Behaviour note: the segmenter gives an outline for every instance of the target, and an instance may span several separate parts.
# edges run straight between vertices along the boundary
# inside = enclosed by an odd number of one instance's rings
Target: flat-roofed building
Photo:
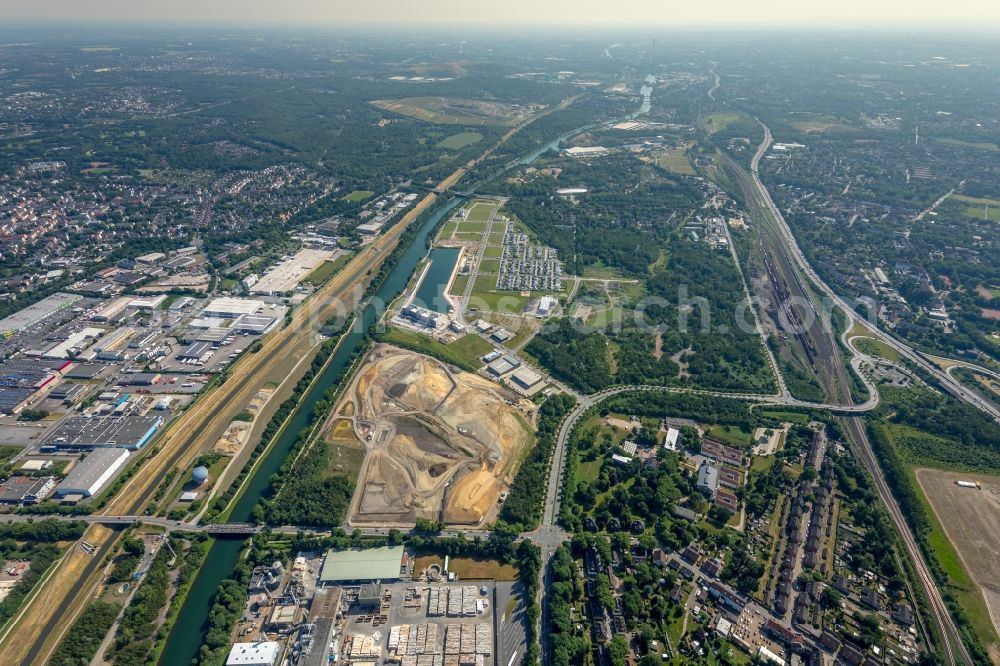
[[[355,549],[343,551],[328,551],[319,576],[319,583],[324,584],[335,584],[351,582],[392,581],[400,578],[404,550],[403,546],[386,547],[363,549]]]
[[[155,295],[155,296],[143,297],[132,299],[127,306],[134,309],[151,310],[156,310],[166,300],[167,296],[165,294]]]
[[[281,650],[281,644],[275,641],[260,641],[249,643],[238,643],[234,644],[226,660],[226,666],[273,666],[277,663]]]
[[[162,416],[118,415],[86,417],[80,416],[69,417],[53,429],[42,441],[42,448],[49,450],[64,450],[81,451],[104,448],[124,448],[136,450],[141,448],[152,439],[164,421]],[[115,398],[116,407],[122,405],[129,396]]]
[[[34,504],[46,498],[55,486],[56,479],[52,476],[37,478],[22,476],[12,476],[0,486],[0,504]]]
[[[539,385],[542,380],[542,376],[530,368],[526,367],[520,367],[511,374],[511,380],[522,389],[529,390]]]
[[[59,292],[30,305],[0,321],[0,333],[9,334],[19,333],[63,309],[69,308],[77,302],[81,300],[81,296],[67,293]]]
[[[133,299],[130,297],[125,296],[116,298],[105,303],[98,308],[90,318],[96,322],[111,322],[118,321],[124,314],[129,304]]]
[[[121,448],[104,448],[95,450],[73,468],[67,476],[55,489],[55,494],[60,497],[71,495],[80,495],[84,497],[90,497],[100,492],[121,470],[130,454],[128,450]]]
[[[222,318],[235,319],[241,316],[252,315],[257,314],[260,310],[264,308],[264,304],[261,300],[244,299],[225,297],[214,298],[203,310],[203,315],[207,317],[218,317]]]

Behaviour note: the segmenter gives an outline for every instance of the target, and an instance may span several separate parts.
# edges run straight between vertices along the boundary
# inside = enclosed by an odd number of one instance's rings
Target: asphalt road
[[[837,295],[820,277],[806,259],[783,216],[760,179],[758,167],[760,160],[772,143],[772,136],[769,128],[761,122],[766,136],[757,151],[752,162],[751,173],[760,194],[778,225],[789,256],[793,258],[801,272],[809,278],[822,293],[845,312],[851,321],[864,325],[880,340],[935,378],[941,386],[958,398],[989,414],[1000,422],[1000,409],[977,394],[956,381],[947,373],[925,359],[923,355],[870,321],[857,314],[846,300]],[[968,363],[967,367],[989,374],[990,370]]]

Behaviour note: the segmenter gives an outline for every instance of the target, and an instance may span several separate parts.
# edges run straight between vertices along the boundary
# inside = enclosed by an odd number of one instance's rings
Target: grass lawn
[[[497,281],[496,275],[490,275],[482,274],[482,270],[479,275],[476,276],[475,281],[474,290],[477,292],[482,292],[494,290],[496,289]]]
[[[357,202],[362,201],[374,195],[374,191],[364,190],[355,190],[348,194],[343,197],[343,201],[344,200],[351,202]]]
[[[598,477],[604,461],[598,458],[597,460],[584,462],[580,463],[577,468],[577,480],[585,482],[592,483],[596,481]]]
[[[22,450],[20,447],[6,446],[0,446],[0,464],[4,464],[10,460],[14,456]]]
[[[469,275],[456,275],[450,285],[448,293],[452,295],[461,295],[463,294],[469,279]]]
[[[504,233],[503,229],[498,231],[492,231],[488,240],[488,245],[495,245],[500,246],[503,242]]]
[[[704,117],[701,122],[702,129],[710,135],[723,130],[730,125],[738,122],[743,118],[742,114],[736,113],[714,113]]]
[[[730,445],[736,447],[742,447],[750,444],[750,434],[742,432],[740,429],[730,426],[714,426],[706,430],[706,436],[721,443]]]
[[[854,346],[864,354],[875,355],[890,361],[895,362],[899,360],[899,353],[894,349],[883,342],[872,338],[860,338],[853,341]]]
[[[458,232],[477,232],[481,234],[485,231],[488,223],[486,222],[461,221],[458,225]]]
[[[489,258],[499,258],[502,253],[502,247],[490,245],[485,248],[483,255],[484,259]]]
[[[773,456],[753,456],[750,468],[750,474],[763,474],[770,468],[774,460]]]
[[[435,147],[451,150],[458,150],[482,141],[483,135],[477,132],[460,132],[447,137],[438,143]]]
[[[479,265],[479,272],[482,274],[495,274],[499,273],[500,264],[499,259],[492,258],[488,259],[483,258]]]
[[[934,137],[937,142],[956,147],[965,148],[971,148],[991,152],[1000,152],[1000,146],[991,142],[969,142],[952,138],[948,138]]]
[[[492,346],[485,340],[473,334],[468,334],[447,345],[425,335],[413,331],[392,327],[385,332],[385,342],[398,344],[442,359],[464,368],[480,368],[483,364],[479,358],[492,350]]]
[[[785,422],[785,421],[801,425],[808,425],[809,417],[805,414],[796,412],[769,410],[760,410],[757,413],[764,417],[770,418]]]
[[[487,222],[491,214],[496,208],[496,204],[492,202],[479,201],[472,204],[469,210],[469,214],[466,218],[468,222]]]
[[[340,256],[335,261],[325,261],[308,275],[303,281],[316,285],[322,284],[336,273],[344,265],[349,261],[353,253]]]
[[[470,298],[470,306],[490,311],[517,314],[522,313],[530,297],[521,296],[519,292],[491,292],[474,290]],[[493,277],[494,282],[495,286],[495,277]]]
[[[589,265],[584,268],[582,277],[586,278],[607,279],[620,278],[621,274],[619,270],[615,268],[605,266],[599,262],[594,264]]]
[[[451,238],[452,234],[456,231],[459,223],[453,220],[448,220],[442,227],[438,235],[438,239],[447,239]]]
[[[449,571],[454,572],[459,580],[482,580],[513,581],[517,580],[517,570],[514,566],[493,560],[473,558],[454,557],[449,559]],[[426,554],[415,557],[414,566],[414,572],[419,572],[433,564],[437,564],[443,568],[444,562],[444,557],[436,554]]]
[[[452,239],[456,240],[467,241],[480,241],[482,237],[482,232],[465,232],[457,231],[452,235]]]

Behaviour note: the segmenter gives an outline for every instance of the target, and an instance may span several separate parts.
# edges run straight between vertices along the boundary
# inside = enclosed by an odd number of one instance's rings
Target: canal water
[[[336,380],[361,342],[368,327],[380,318],[381,310],[367,303],[324,371],[302,399],[289,424],[256,470],[231,514],[230,522],[250,522],[254,507],[270,492],[270,480],[292,449],[298,432],[310,423],[317,401],[323,397]],[[164,666],[184,666],[195,658],[208,630],[208,616],[213,598],[220,584],[233,573],[243,548],[241,540],[217,539],[212,545],[181,609],[158,663]],[[402,292],[420,260],[427,256],[427,238],[434,227],[463,200],[456,197],[449,201],[422,225],[371,301],[375,303],[388,303]],[[444,290],[458,256],[458,249],[438,248],[430,253],[431,257],[440,256],[444,260],[433,262],[418,290],[417,296],[434,304],[441,303]],[[577,134],[597,126],[596,122],[570,131],[524,157],[511,162],[493,178],[513,168],[531,163],[550,150],[557,150],[562,142]],[[644,102],[638,113],[648,113],[649,97],[644,89]],[[473,185],[469,191],[474,193],[485,180]],[[452,250],[453,255],[436,253]]]
[[[270,492],[270,480],[292,449],[298,432],[309,424],[317,403],[333,385],[362,341],[367,328],[379,318],[381,311],[372,304],[366,304],[326,368],[303,398],[298,409],[294,412],[290,422],[251,478],[230,516],[230,522],[250,522],[254,507]],[[218,539],[212,544],[203,566],[197,575],[171,632],[159,661],[164,666],[187,665],[196,656],[208,629],[208,615],[214,595],[222,581],[231,576],[245,544],[241,540]],[[388,303],[404,289],[416,266],[427,253],[426,246],[427,237],[438,222],[460,203],[462,199],[454,198],[425,221],[375,295],[373,303]],[[437,270],[432,267],[424,279],[424,285],[434,293],[442,292],[452,271],[442,259]],[[457,257],[456,251],[451,266]]]
[[[459,257],[460,248],[445,247],[433,249],[429,256],[431,263],[427,269],[414,297],[412,304],[443,314],[448,314],[451,305],[445,295],[449,281]]]

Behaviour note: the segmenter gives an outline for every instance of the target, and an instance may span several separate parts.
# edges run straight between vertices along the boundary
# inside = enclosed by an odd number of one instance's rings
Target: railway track
[[[877,491],[893,522],[927,599],[935,622],[938,626],[943,654],[947,664],[964,664],[970,666],[975,663],[966,647],[920,550],[919,546],[882,473],[878,461],[873,452],[862,423],[859,417],[846,417],[842,419],[852,443],[852,451],[863,463],[874,480]]]

